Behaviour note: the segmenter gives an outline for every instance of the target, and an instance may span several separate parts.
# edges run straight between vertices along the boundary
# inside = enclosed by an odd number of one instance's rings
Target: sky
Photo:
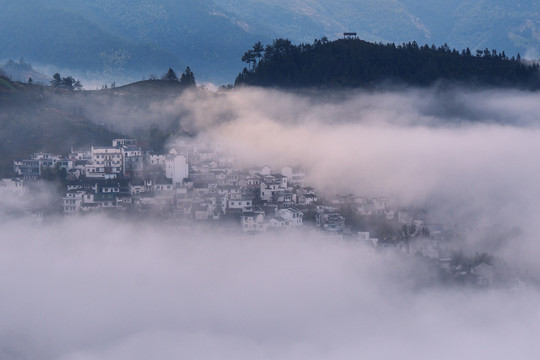
[[[482,290],[440,285],[423,260],[397,253],[378,253],[352,243],[323,240],[307,229],[274,235],[249,236],[218,234],[210,231],[168,227],[152,221],[134,222],[100,216],[46,219],[39,225],[32,216],[9,215],[19,202],[0,192],[0,359],[58,359],[63,360],[177,358],[223,359],[388,359],[398,357],[405,359],[506,358],[537,359],[540,354],[537,335],[540,331],[540,292],[538,288],[538,228],[540,164],[536,160],[540,147],[540,130],[535,122],[540,102],[536,93],[500,90],[431,89],[396,89],[331,93],[297,93],[249,88],[217,93],[186,92],[176,99],[153,103],[141,117],[180,119],[182,128],[198,134],[199,141],[217,139],[233,150],[239,166],[270,164],[278,172],[281,166],[302,164],[309,180],[325,196],[348,193],[369,196],[390,196],[401,206],[425,207],[437,219],[461,231],[459,246],[469,253],[488,251],[525,275],[526,283],[517,289],[495,288]],[[128,123],[118,106],[110,124],[121,128]]]

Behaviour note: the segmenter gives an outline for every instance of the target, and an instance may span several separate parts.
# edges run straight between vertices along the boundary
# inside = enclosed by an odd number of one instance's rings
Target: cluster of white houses
[[[232,224],[240,224],[242,230],[249,232],[263,232],[270,229],[299,227],[307,220],[327,233],[337,236],[350,232],[340,211],[343,206],[352,207],[358,215],[384,215],[389,219],[398,219],[399,223],[409,223],[413,220],[405,210],[394,210],[387,197],[372,198],[353,196],[337,196],[325,204],[320,200],[314,188],[305,185],[305,174],[300,168],[285,167],[277,174],[268,166],[260,167],[234,168],[232,155],[218,144],[203,144],[178,141],[167,154],[155,154],[150,151],[143,151],[133,139],[115,139],[110,146],[95,146],[82,150],[73,149],[68,156],[42,152],[34,154],[28,159],[14,161],[14,169],[20,179],[31,180],[40,178],[46,169],[64,169],[67,178],[66,191],[63,201],[63,211],[66,216],[101,211],[114,211],[156,215],[181,222],[198,221],[219,221]],[[377,241],[368,237],[367,242]],[[365,233],[357,237],[364,239]]]
[[[156,162],[167,169],[167,173],[180,181],[183,177],[187,177],[188,166],[186,158],[173,152],[167,155],[152,155],[152,153],[145,153],[136,145],[136,141],[131,139],[116,139],[112,141],[112,146],[93,146],[89,149],[81,150],[72,149],[71,153],[67,156],[56,154],[39,152],[32,155],[27,159],[14,161],[14,170],[19,177],[25,180],[39,179],[42,175],[44,169],[57,167],[66,170],[69,179],[74,180],[79,178],[105,180],[131,178],[144,178],[145,164]]]
[[[167,154],[156,154],[142,151],[133,139],[114,139],[111,146],[93,146],[85,150],[73,150],[66,156],[49,153],[37,153],[24,160],[14,161],[14,170],[20,178],[27,180],[38,179],[46,168],[65,169],[67,176],[66,194],[63,198],[63,211],[65,215],[103,211],[118,211],[158,215],[179,221],[220,221],[231,224],[240,224],[242,230],[249,232],[261,232],[277,228],[289,228],[302,226],[306,217],[316,225],[329,232],[338,234],[345,230],[345,219],[336,208],[324,205],[320,202],[314,188],[304,186],[305,175],[299,168],[285,167],[278,173],[273,173],[269,167],[234,168],[232,155],[221,148],[219,144],[188,144],[178,141]]]

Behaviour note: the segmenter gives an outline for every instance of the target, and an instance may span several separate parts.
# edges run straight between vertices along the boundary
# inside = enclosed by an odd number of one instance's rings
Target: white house
[[[166,158],[165,163],[165,176],[173,181],[173,184],[177,186],[181,186],[184,180],[189,177],[189,169],[187,160],[185,156],[177,154],[176,150],[172,149],[169,154]]]
[[[245,199],[231,199],[227,201],[227,209],[230,210],[240,210],[244,212],[247,212],[252,210],[252,201],[251,199],[247,199],[243,198]]]
[[[149,187],[146,185],[144,181],[140,180],[131,180],[129,184],[129,191],[131,195],[137,195],[143,193],[145,193],[149,191]]]
[[[276,211],[276,218],[279,218],[286,221],[288,226],[286,227],[292,227],[299,226],[303,225],[303,214],[302,212],[298,210],[293,208],[288,208],[290,209],[281,209]]]
[[[265,217],[264,212],[247,212],[242,214],[241,220],[242,230],[245,232],[266,232],[268,225],[265,221]]]
[[[87,178],[92,178],[113,179],[123,174],[123,150],[113,147],[97,147],[91,146],[91,160],[85,167],[85,173]]]
[[[309,193],[307,194],[303,194],[298,196],[298,203],[301,204],[307,205],[317,202],[318,198],[317,195]]]
[[[6,193],[15,194],[19,196],[24,194],[25,192],[24,184],[23,180],[17,179],[1,179],[0,182],[0,190],[5,192]]]
[[[72,215],[78,213],[81,209],[81,205],[83,202],[84,191],[76,190],[69,190],[63,198],[63,211],[64,215]]]
[[[287,179],[285,176],[278,174],[274,174],[270,175],[266,175],[261,177],[260,188],[260,196],[262,200],[271,201],[275,201],[277,193],[282,192],[287,189]]]
[[[156,155],[149,153],[147,153],[146,157],[146,161],[148,165],[155,166],[159,166],[165,169],[166,165],[166,155]]]
[[[69,159],[66,159],[61,155],[49,153],[39,152],[31,155],[29,159],[20,160],[14,160],[13,164],[14,166],[14,170],[18,175],[24,179],[38,179],[42,174],[42,170],[45,168],[52,168],[56,166],[63,168],[67,171],[71,170],[73,167],[73,161]]]
[[[287,191],[280,191],[276,193],[274,193],[274,196],[273,201],[283,207],[289,207],[293,206],[296,201],[296,196],[294,193]]]

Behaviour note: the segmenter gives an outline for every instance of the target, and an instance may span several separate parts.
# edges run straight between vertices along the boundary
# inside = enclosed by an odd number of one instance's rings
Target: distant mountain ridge
[[[478,0],[435,0],[427,2],[419,0],[293,0],[285,2],[280,0],[131,0],[70,0],[0,0],[0,62],[22,57],[36,65],[50,65],[63,72],[75,71],[75,76],[89,78],[135,81],[152,73],[158,77],[170,67],[180,70],[189,65],[200,80],[221,83],[232,82],[234,76],[242,66],[240,59],[242,52],[257,40],[267,43],[274,38],[288,38],[295,42],[310,42],[323,36],[336,40],[344,31],[356,31],[359,37],[368,41],[401,43],[415,41],[419,44],[445,44],[457,48],[486,49],[505,49],[509,55],[540,57],[540,1]]]
[[[285,37],[295,41],[311,41],[324,35],[332,39],[339,38],[344,31],[356,31],[359,37],[367,41],[400,43],[414,41],[420,44],[441,44],[448,43],[449,47],[479,49],[489,48],[506,49],[508,53],[515,55],[519,52],[523,55],[527,53],[534,57],[540,57],[540,1],[478,0],[435,0],[431,1],[415,0],[348,0],[336,1],[314,0],[294,0],[287,2],[276,0],[215,0],[216,4],[250,24],[253,31],[267,32],[277,37]]]
[[[34,69],[30,63],[26,63],[22,58],[17,62],[11,59],[10,59],[4,64],[0,64],[0,70],[8,77],[12,80],[22,82],[31,82],[37,84],[46,85],[50,85],[51,78],[41,73]]]
[[[218,12],[211,1],[201,0],[195,2],[170,0],[96,1],[74,0],[67,2],[59,0],[21,0],[16,2],[0,0],[0,50],[0,60],[23,57],[34,64],[53,65],[58,69],[86,74],[86,78],[104,78],[112,80],[120,76],[132,81],[141,79],[144,74],[147,78],[150,73],[160,77],[170,66],[180,71],[189,65],[200,80],[231,80],[241,63],[238,55],[246,45],[259,38],[243,29],[227,17]]]

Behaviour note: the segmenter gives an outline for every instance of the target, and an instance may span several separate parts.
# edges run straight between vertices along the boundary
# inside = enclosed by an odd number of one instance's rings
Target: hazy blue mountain
[[[164,68],[175,62],[179,62],[178,57],[154,45],[133,42],[121,37],[106,30],[86,17],[66,8],[54,7],[53,3],[49,3],[38,1],[21,1],[4,3],[0,15],[0,46],[2,50],[0,57],[4,58],[21,56],[35,64],[52,65],[58,69],[67,69],[91,75],[105,75],[116,73],[128,74],[140,68],[147,68],[151,71],[156,68]]]
[[[192,68],[198,80],[212,80],[219,83],[231,82],[243,65],[240,61],[242,53],[258,40],[266,44],[274,38],[287,37],[295,42],[308,41],[325,36],[331,39],[339,38],[344,31],[356,31],[360,38],[370,41],[434,43],[439,46],[447,42],[450,47],[475,49],[494,48],[505,51],[510,55],[520,54],[536,57],[540,54],[540,1],[478,0],[435,0],[431,1],[411,0],[343,0],[339,1],[311,0],[200,0],[196,1],[178,0],[69,0],[0,0],[0,62],[23,57],[35,65],[52,65],[65,73],[72,70],[77,77],[137,80],[152,73],[159,77],[171,66],[179,73],[188,65]]]
[[[68,2],[59,0],[26,0],[14,1],[0,0],[0,49],[0,59],[24,57],[34,63],[52,65],[60,69],[86,72],[93,77],[138,76],[153,73],[160,77],[170,66],[181,72],[188,65],[192,68],[198,79],[205,80],[231,81],[241,65],[240,56],[245,47],[261,38],[250,33],[237,24],[229,17],[217,11],[217,7],[211,1],[134,0],[130,1],[116,0],[111,1],[99,0],[94,1],[72,0]]]
[[[276,0],[214,0],[218,5],[246,22],[252,31],[271,34],[271,36],[287,37],[295,41],[311,41],[324,35],[331,39],[339,37],[345,31],[356,31],[359,37],[368,41],[399,42],[417,41],[420,45],[426,43],[440,45],[446,43],[459,49],[469,47],[473,49],[495,48],[514,55],[518,53],[535,57],[540,56],[540,1],[480,0],[434,0],[430,1],[416,0],[348,0],[336,1],[314,0],[294,0],[287,2]]]
[[[295,0],[287,2],[276,0],[214,0],[218,5],[242,19],[256,32],[268,32],[273,37],[277,36],[289,38],[296,41],[312,41],[316,38],[326,36],[332,39],[341,36],[344,31],[356,31],[361,38],[373,41],[398,41],[395,36],[399,34],[399,40],[408,41],[425,37],[425,30],[407,10],[403,4],[394,0],[379,0],[375,1],[361,0],[326,1],[318,0]]]
[[[39,72],[33,68],[31,64],[26,62],[22,58],[17,61],[10,59],[4,64],[0,64],[0,70],[13,81],[25,82],[29,82],[30,78],[34,84],[50,85],[51,77]]]

